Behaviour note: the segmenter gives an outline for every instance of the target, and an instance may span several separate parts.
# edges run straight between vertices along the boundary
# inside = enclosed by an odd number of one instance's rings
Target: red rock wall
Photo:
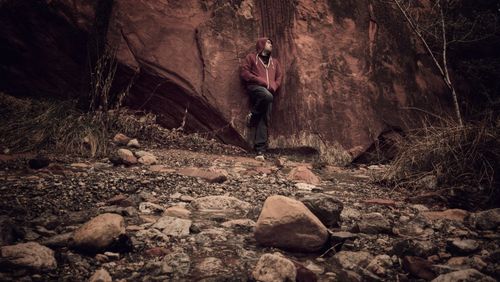
[[[431,112],[447,110],[449,101],[442,83],[415,39],[408,35],[409,31],[399,14],[378,1],[304,0],[237,0],[229,1],[187,0],[183,1],[121,0],[114,2],[107,35],[107,43],[118,48],[119,71],[116,80],[124,84],[131,76],[136,77],[127,103],[134,108],[150,110],[160,115],[160,122],[169,127],[183,126],[188,131],[198,131],[203,135],[216,137],[228,143],[246,147],[244,118],[249,109],[248,99],[241,86],[238,74],[240,61],[254,48],[256,38],[264,35],[273,38],[275,45],[274,55],[279,58],[285,69],[285,83],[275,100],[270,139],[271,147],[284,148],[311,147],[320,151],[327,161],[344,162],[363,153],[383,131],[411,129],[422,115],[420,111],[406,109],[412,107]],[[92,13],[84,0],[68,1],[47,1],[52,13],[79,32],[90,31]],[[72,44],[54,41],[52,45]],[[62,76],[51,70],[50,75]],[[10,21],[2,16],[1,22]]]

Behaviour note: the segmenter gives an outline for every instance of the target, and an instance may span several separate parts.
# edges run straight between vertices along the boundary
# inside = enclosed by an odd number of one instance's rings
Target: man
[[[268,135],[268,128],[273,99],[281,84],[282,78],[282,74],[278,60],[271,56],[273,45],[271,39],[264,37],[258,39],[256,43],[256,52],[248,54],[242,64],[240,76],[249,94],[252,105],[251,111],[247,118],[247,127],[256,127],[254,139],[254,148],[258,155],[262,155],[267,149]]]

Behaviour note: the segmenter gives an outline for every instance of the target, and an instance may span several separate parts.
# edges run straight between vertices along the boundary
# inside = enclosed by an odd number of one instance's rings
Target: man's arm
[[[251,73],[251,69],[252,65],[251,55],[247,55],[247,56],[241,66],[240,76],[245,82],[250,83],[254,83],[261,86],[267,87],[267,82]]]

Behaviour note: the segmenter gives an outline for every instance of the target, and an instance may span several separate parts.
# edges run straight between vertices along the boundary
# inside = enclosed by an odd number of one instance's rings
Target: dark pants
[[[251,111],[252,115],[250,122],[250,127],[256,127],[254,141],[254,148],[259,151],[263,151],[267,148],[268,134],[268,127],[270,119],[271,110],[272,110],[273,95],[264,87],[256,85],[249,85],[247,89],[249,93],[252,105]]]

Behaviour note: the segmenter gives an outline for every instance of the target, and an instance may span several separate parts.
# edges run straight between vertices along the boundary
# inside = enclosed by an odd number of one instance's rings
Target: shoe
[[[255,159],[260,161],[264,161],[265,160],[264,153],[265,155],[265,150],[263,149],[255,149]]]

